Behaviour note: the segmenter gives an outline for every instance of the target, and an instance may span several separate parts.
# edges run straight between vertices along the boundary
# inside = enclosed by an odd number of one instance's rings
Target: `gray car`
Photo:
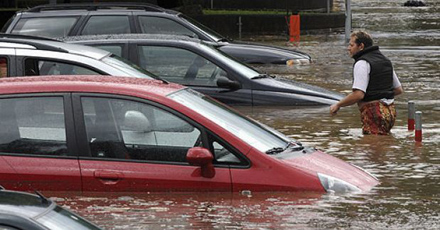
[[[340,94],[323,88],[275,76],[264,74],[222,52],[218,47],[197,39],[191,38],[185,36],[169,35],[123,34],[119,35],[101,35],[70,37],[65,38],[66,42],[89,45],[101,48],[121,56],[162,78],[166,80],[184,85],[217,99],[226,104],[233,105],[256,106],[298,106],[329,105],[335,103],[342,98]]]
[[[44,197],[39,193],[34,194],[5,190],[0,185],[0,229],[5,230],[56,230],[60,229],[67,230],[100,230],[101,228],[72,212],[58,205],[53,201]]]

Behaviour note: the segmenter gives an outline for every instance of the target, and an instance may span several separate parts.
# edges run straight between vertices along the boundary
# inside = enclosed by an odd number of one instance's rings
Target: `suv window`
[[[139,16],[139,22],[141,27],[142,33],[153,34],[172,34],[187,35],[189,36],[198,38],[198,36],[193,32],[188,29],[182,25],[172,20],[165,18],[159,17],[143,16]]]
[[[154,46],[138,46],[139,59],[141,67],[142,67],[159,76],[172,82],[180,83],[186,85],[216,86],[216,81],[219,76],[225,73],[220,68],[208,60],[201,56],[188,50],[174,47]]]
[[[114,15],[110,16],[94,16],[90,17],[80,35],[86,35],[107,34],[118,34],[131,33],[129,20],[128,16],[117,16]]]
[[[33,98],[26,98],[0,99],[0,152],[7,153],[33,154],[44,155],[67,155],[66,132],[65,127],[63,97],[35,97]]]
[[[100,75],[100,73],[90,69],[80,66],[68,63],[57,62],[52,60],[42,60],[33,58],[29,58],[25,60],[25,76],[49,75]]]
[[[88,141],[92,157],[142,160],[168,162],[186,162],[186,156],[188,149],[200,144],[199,138],[201,133],[198,129],[180,118],[166,111],[154,106],[128,100],[104,98],[82,97],[81,100]]]
[[[5,77],[9,76],[8,75],[8,63],[7,58],[3,57],[0,57],[0,78]]]
[[[70,31],[77,21],[79,19],[76,17],[54,17],[52,18],[33,18],[21,19],[17,24],[12,31],[12,33],[16,34],[31,35],[49,37],[63,37],[68,35]]]

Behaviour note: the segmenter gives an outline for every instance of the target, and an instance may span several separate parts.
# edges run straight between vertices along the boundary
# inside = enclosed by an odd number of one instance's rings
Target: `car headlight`
[[[338,192],[336,193],[343,192],[361,192],[361,189],[347,182],[337,178],[327,175],[319,173],[318,172],[318,176],[322,185],[327,192]]]
[[[309,64],[312,62],[308,59],[290,59],[286,61],[286,65],[288,66],[299,65]]]

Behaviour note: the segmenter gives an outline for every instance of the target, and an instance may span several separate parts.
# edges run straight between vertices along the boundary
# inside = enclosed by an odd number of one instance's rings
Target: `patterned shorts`
[[[395,107],[393,103],[389,105],[376,101],[377,102],[372,102],[364,105],[360,108],[362,125],[363,134],[386,135],[388,135],[395,122],[396,116],[396,111]]]

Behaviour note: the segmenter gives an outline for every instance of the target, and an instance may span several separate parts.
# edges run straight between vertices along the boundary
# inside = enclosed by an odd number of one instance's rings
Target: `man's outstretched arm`
[[[363,99],[365,94],[363,91],[357,89],[353,89],[353,91],[344,98],[342,99],[337,103],[330,106],[330,113],[331,115],[335,115],[341,107],[343,107],[351,105],[356,103]]]

